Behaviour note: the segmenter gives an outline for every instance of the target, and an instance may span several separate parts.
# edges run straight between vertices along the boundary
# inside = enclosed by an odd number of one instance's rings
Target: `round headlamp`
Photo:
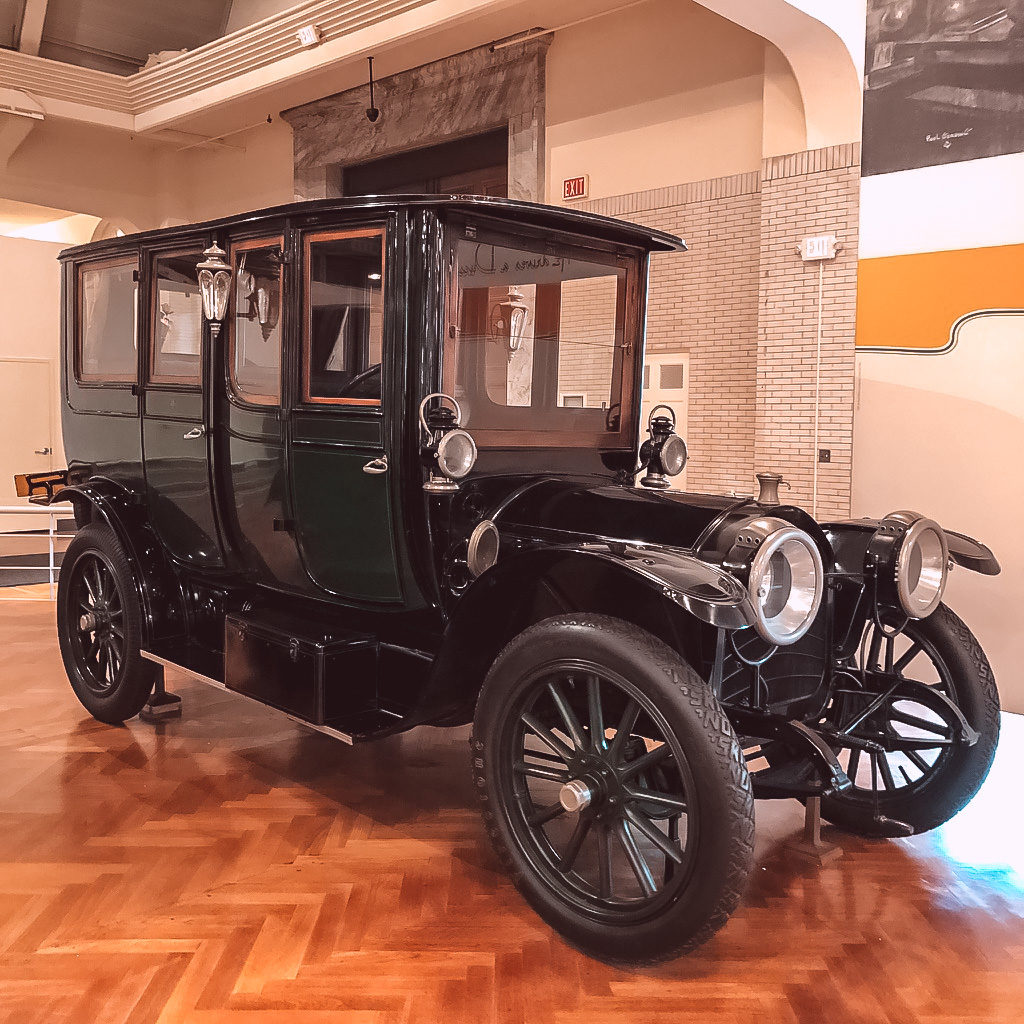
[[[682,472],[686,465],[688,453],[685,441],[677,434],[672,434],[662,442],[659,454],[662,470],[666,476],[676,476]]]
[[[925,618],[933,612],[941,601],[948,576],[949,556],[945,533],[936,522],[914,512],[903,511],[890,514],[883,519],[868,548],[868,559],[873,564],[877,585],[877,600],[881,605],[898,609],[912,619]]]
[[[686,442],[675,432],[676,420],[675,412],[670,406],[662,404],[651,410],[648,420],[649,439],[644,442],[639,451],[641,468],[646,468],[646,473],[640,484],[646,488],[665,489],[671,487],[668,477],[678,476],[685,468],[688,456]],[[658,414],[663,409],[669,414]]]
[[[461,480],[472,470],[477,458],[477,449],[474,439],[466,430],[454,429],[446,433],[437,444],[435,455],[438,469],[449,480]]]
[[[746,574],[747,590],[755,612],[754,626],[758,634],[769,643],[779,646],[795,643],[804,636],[814,621],[820,608],[824,586],[824,566],[818,547],[807,533],[785,521],[774,517],[763,517],[742,522],[735,528],[732,545],[726,561],[741,577]]]
[[[913,12],[915,4],[914,0],[894,0],[884,11],[881,18],[881,26],[883,30],[894,33],[902,31],[907,25]]]

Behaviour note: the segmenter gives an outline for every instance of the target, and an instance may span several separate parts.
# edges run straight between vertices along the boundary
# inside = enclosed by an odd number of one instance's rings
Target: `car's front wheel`
[[[980,788],[993,762],[1000,727],[999,700],[993,673],[981,646],[963,621],[942,603],[933,614],[922,620],[909,620],[899,632],[883,632],[874,622],[867,625],[858,651],[840,675],[836,694],[822,716],[840,760],[853,784],[850,789],[822,799],[822,815],[842,829],[868,837],[883,838],[925,832],[949,820],[965,806]],[[963,721],[978,734],[974,743],[963,742]]]
[[[60,648],[67,675],[80,702],[93,717],[110,724],[118,724],[139,713],[147,701],[156,679],[156,666],[141,657],[141,616],[127,556],[112,530],[104,524],[89,524],[79,531],[65,552],[58,581],[57,620]]]
[[[672,650],[650,634],[620,620],[598,615],[570,615],[543,620],[516,637],[497,658],[480,693],[473,728],[473,770],[490,838],[518,888],[541,916],[582,951],[615,963],[651,963],[696,949],[724,924],[738,904],[751,870],[753,853],[753,796],[742,752],[727,717],[703,680]]]

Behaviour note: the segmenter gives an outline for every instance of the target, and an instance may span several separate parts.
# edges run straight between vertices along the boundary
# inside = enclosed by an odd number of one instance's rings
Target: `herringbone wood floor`
[[[943,857],[938,837],[872,844],[845,837],[843,859],[823,869],[809,869],[785,854],[779,843],[799,828],[801,811],[793,804],[758,804],[759,863],[752,889],[727,929],[696,955],[654,970],[621,971],[587,960],[565,945],[528,910],[500,872],[486,844],[468,779],[466,733],[425,730],[352,750],[248,702],[169,675],[185,702],[185,718],[157,727],[136,721],[120,729],[88,719],[63,678],[49,604],[9,602],[0,613],[0,1020],[14,1022],[261,1022],[487,1022],[544,1024],[762,1020],[809,1024],[1008,1022],[1024,1017],[1024,897]]]

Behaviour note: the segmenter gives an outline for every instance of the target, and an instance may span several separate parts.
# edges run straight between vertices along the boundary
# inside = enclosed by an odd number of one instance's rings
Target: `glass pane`
[[[661,365],[660,374],[660,386],[664,389],[683,389],[685,386],[684,375],[684,363],[666,363]]]
[[[646,364],[643,368],[643,376],[642,387],[647,390],[650,386],[650,371],[651,369],[650,364]]]
[[[620,402],[626,271],[611,254],[519,238],[497,238],[493,241],[467,237],[458,243],[458,340],[455,350],[456,395],[464,409],[464,425],[481,430],[580,433],[596,436],[619,431],[623,420]]]
[[[235,392],[247,402],[276,406],[280,401],[281,332],[281,268],[279,243],[236,252],[234,263],[236,269],[235,292],[234,347],[232,380]]]
[[[306,362],[306,399],[313,401],[360,402],[366,404],[379,404],[381,397],[381,372],[383,325],[382,283],[383,273],[383,233],[379,230],[338,237],[323,236],[308,240],[310,302]]]
[[[197,251],[160,257],[155,262],[155,314],[153,330],[153,361],[151,371],[151,380],[178,383],[199,383],[201,374],[202,301],[197,281],[196,265],[203,259],[202,251]]]
[[[79,284],[79,371],[82,379],[118,381],[133,381],[137,379],[137,319],[138,285],[134,279],[138,264],[133,260],[81,269]]]

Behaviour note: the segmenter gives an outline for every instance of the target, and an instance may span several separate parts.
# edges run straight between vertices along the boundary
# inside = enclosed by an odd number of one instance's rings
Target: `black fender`
[[[548,617],[575,611],[611,615],[633,623],[662,639],[695,665],[700,666],[702,635],[708,632],[706,624],[736,629],[752,624],[754,613],[746,590],[734,577],[684,552],[609,542],[570,546],[540,545],[503,555],[496,565],[470,584],[449,609],[448,620],[431,675],[421,695],[424,707],[456,709],[453,721],[470,712],[485,675],[503,646],[529,625]]]
[[[145,509],[135,494],[115,482],[102,478],[93,478],[85,482],[64,487],[53,495],[53,503],[70,501],[74,505],[76,522],[81,526],[93,521],[103,522],[112,530],[125,551],[130,566],[142,616],[143,646],[149,647],[155,640],[186,633],[186,621],[183,598],[179,582],[163,556],[162,549],[148,521]]]
[[[880,519],[865,518],[854,520],[846,520],[827,523],[822,526],[835,552],[836,570],[852,574],[863,573],[868,545],[881,523]],[[951,560],[962,567],[980,574],[993,576],[1001,573],[1001,567],[994,554],[988,546],[964,534],[943,528]]]

